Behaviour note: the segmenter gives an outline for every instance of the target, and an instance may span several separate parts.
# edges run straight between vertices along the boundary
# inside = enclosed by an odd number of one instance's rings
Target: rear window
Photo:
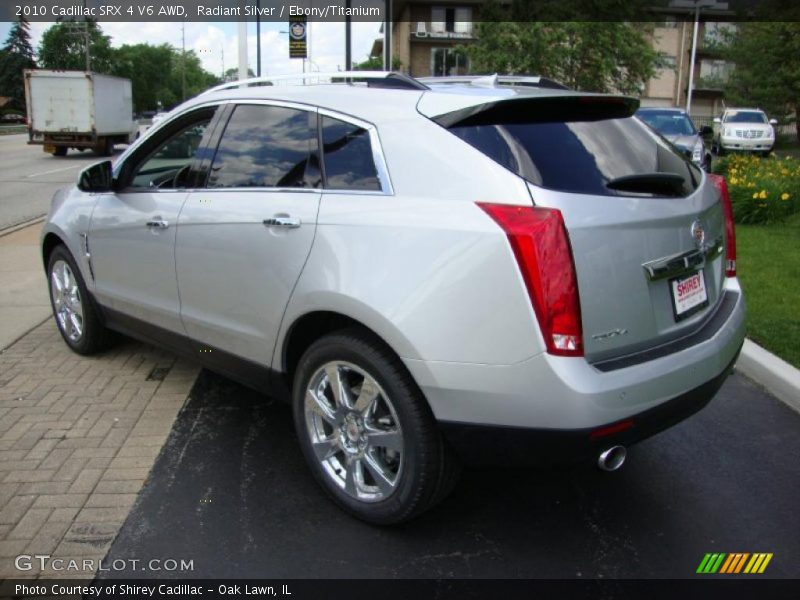
[[[473,112],[460,121],[448,116],[446,126],[454,134],[503,166],[538,186],[559,191],[608,196],[637,196],[688,195],[695,190],[701,179],[700,171],[682,156],[667,142],[655,134],[611,99],[606,110],[601,100],[585,103],[579,98],[560,98],[522,102],[511,101],[497,104],[482,113]],[[646,175],[657,181],[659,173],[672,178],[675,192],[667,194],[653,186],[653,190],[613,189],[620,180]]]

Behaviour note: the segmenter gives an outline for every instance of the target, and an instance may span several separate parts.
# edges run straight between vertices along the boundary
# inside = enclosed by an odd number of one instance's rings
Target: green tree
[[[565,7],[571,7],[572,3],[546,4],[547,13],[535,3],[515,3],[510,10],[494,2],[486,5],[481,14],[482,21],[476,24],[476,42],[463,47],[471,62],[471,70],[475,72],[509,74],[533,74],[549,77],[577,90],[599,92],[639,93],[659,64],[659,54],[652,49],[649,39],[651,27],[641,23],[617,21],[557,21],[535,20],[542,16],[574,17]]]
[[[794,123],[800,137],[800,122],[797,118],[800,102],[800,26],[797,21],[759,21],[739,23],[735,29],[730,29],[721,43],[721,54],[736,65],[725,87],[726,104],[731,105],[759,107],[784,123]]]
[[[134,112],[171,108],[184,99],[184,68],[185,70],[185,98],[189,98],[219,82],[218,78],[202,68],[199,59],[193,51],[187,52],[184,57],[180,51],[167,44],[158,45],[138,44],[121,46],[113,51],[113,74],[130,79],[132,84]]]
[[[40,64],[43,68],[70,70],[84,70],[86,66],[86,44],[83,28],[88,26],[89,32],[90,69],[95,72],[108,74],[112,72],[113,64],[113,50],[111,46],[111,38],[103,33],[96,21],[77,21],[72,20],[59,22],[47,29],[43,34],[38,53]]]
[[[234,67],[226,70],[224,74],[224,81],[227,82],[237,81],[239,78],[239,72],[238,68]],[[252,78],[256,76],[252,69],[248,68],[247,71],[248,78]]]
[[[373,56],[362,62],[353,64],[353,70],[380,71],[384,70],[383,57],[375,57]],[[396,71],[402,69],[402,62],[399,57],[395,55],[392,58],[392,69]]]
[[[10,97],[9,108],[25,111],[24,81],[23,70],[36,67],[33,49],[30,42],[29,24],[24,18],[20,18],[12,27],[0,54],[0,95]]]

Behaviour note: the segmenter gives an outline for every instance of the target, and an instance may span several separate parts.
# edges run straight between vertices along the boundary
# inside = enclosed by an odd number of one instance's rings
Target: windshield
[[[726,114],[724,121],[726,123],[767,123],[767,117],[762,111],[731,111]]]
[[[697,132],[692,122],[686,114],[669,111],[637,111],[636,116],[664,136],[674,136],[695,135]]]

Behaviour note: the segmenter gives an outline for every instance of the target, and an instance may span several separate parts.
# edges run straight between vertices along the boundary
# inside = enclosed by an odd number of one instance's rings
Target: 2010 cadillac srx
[[[396,523],[414,517],[447,495],[461,462],[527,462],[590,458],[609,471],[623,464],[626,447],[696,412],[712,398],[731,369],[743,342],[745,305],[738,281],[732,212],[724,179],[703,172],[632,116],[638,104],[634,99],[542,87],[498,86],[484,80],[425,84],[397,73],[335,73],[326,83],[283,85],[283,80],[228,83],[186,102],[125,151],[114,164],[102,162],[83,171],[77,186],[57,193],[43,231],[42,248],[56,321],[66,344],[83,355],[102,350],[112,329],[159,344],[253,387],[291,399],[301,449],[317,481],[343,509],[372,523]]]

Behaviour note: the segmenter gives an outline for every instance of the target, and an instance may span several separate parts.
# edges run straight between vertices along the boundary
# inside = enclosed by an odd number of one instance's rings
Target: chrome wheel
[[[375,378],[354,364],[335,360],[322,365],[311,377],[305,393],[304,413],[306,429],[316,458],[331,481],[352,498],[366,502],[378,502],[386,499],[396,490],[402,474],[404,453],[402,431],[394,406]]]
[[[57,260],[53,265],[50,276],[50,288],[56,319],[60,329],[71,342],[77,342],[81,339],[84,329],[84,317],[83,306],[77,280],[70,267],[64,260]]]

